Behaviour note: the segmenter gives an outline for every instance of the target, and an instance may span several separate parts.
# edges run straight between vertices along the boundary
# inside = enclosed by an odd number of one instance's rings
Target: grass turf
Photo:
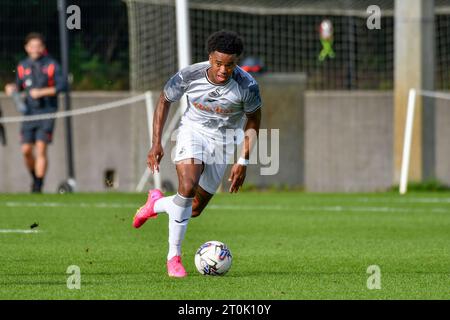
[[[189,276],[183,279],[173,279],[166,276],[165,262],[167,247],[167,215],[163,214],[158,219],[149,221],[138,231],[130,226],[136,209],[145,199],[145,195],[135,194],[0,195],[0,299],[450,299],[450,193],[416,193],[401,197],[393,193],[369,194],[310,194],[291,192],[254,192],[235,195],[217,194],[201,217],[191,220],[183,248],[183,260]],[[228,244],[234,256],[231,271],[223,277],[201,276],[195,269],[193,260],[196,249],[206,240],[219,240]],[[81,290],[69,290],[65,284],[69,276],[66,271],[70,265],[78,265],[81,271]],[[381,290],[370,290],[367,287],[369,265],[378,265],[381,271]],[[35,222],[39,225],[36,233],[6,233],[6,230],[28,229]]]

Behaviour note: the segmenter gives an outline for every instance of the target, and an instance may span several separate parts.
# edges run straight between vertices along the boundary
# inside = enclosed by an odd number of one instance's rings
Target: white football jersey
[[[237,66],[234,70],[232,75],[226,83],[218,85],[213,83],[208,79],[207,71],[210,66],[209,61],[203,62],[191,65],[183,69],[170,78],[164,88],[164,94],[167,101],[174,102],[180,100],[184,93],[186,94],[187,102],[187,108],[181,120],[181,125],[190,127],[210,138],[219,139],[225,135],[227,129],[242,129],[246,119],[245,113],[252,113],[261,107],[262,102],[260,97],[258,84],[251,75]]]

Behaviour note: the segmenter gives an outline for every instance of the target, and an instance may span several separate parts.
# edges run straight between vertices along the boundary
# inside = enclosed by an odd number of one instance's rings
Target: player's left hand
[[[29,93],[31,97],[31,98],[36,99],[38,99],[42,97],[40,89],[34,88],[30,90]]]
[[[229,191],[231,193],[237,193],[239,189],[243,184],[246,176],[246,166],[245,166],[238,164],[234,164],[231,170],[231,173],[229,178],[228,181],[231,181],[231,185]]]

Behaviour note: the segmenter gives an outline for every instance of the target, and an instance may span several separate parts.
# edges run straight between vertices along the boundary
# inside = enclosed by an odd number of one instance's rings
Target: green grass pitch
[[[450,193],[415,193],[401,197],[393,193],[365,194],[314,194],[291,192],[248,192],[235,195],[225,194],[216,195],[202,216],[190,221],[183,249],[183,261],[190,276],[183,279],[171,279],[166,274],[165,261],[167,250],[168,217],[164,213],[137,230],[131,227],[133,214],[146,198],[144,194],[123,194],[119,193],[52,195],[0,195],[0,299],[450,299]],[[194,268],[194,253],[201,244],[209,240],[221,240],[229,246],[233,255],[233,265],[228,274],[222,277],[201,276]],[[66,283],[69,276],[66,272],[70,265],[79,266],[81,273],[81,289],[68,290]],[[372,265],[379,266],[381,274],[381,289],[369,290],[367,268]],[[33,233],[14,233],[18,230],[38,230]],[[29,229],[34,222],[38,227]]]

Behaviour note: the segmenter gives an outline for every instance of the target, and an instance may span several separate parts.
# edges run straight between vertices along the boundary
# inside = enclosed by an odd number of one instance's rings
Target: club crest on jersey
[[[218,88],[216,89],[215,90],[211,92],[210,91],[208,95],[211,97],[217,98],[217,97],[221,96],[221,94]]]

